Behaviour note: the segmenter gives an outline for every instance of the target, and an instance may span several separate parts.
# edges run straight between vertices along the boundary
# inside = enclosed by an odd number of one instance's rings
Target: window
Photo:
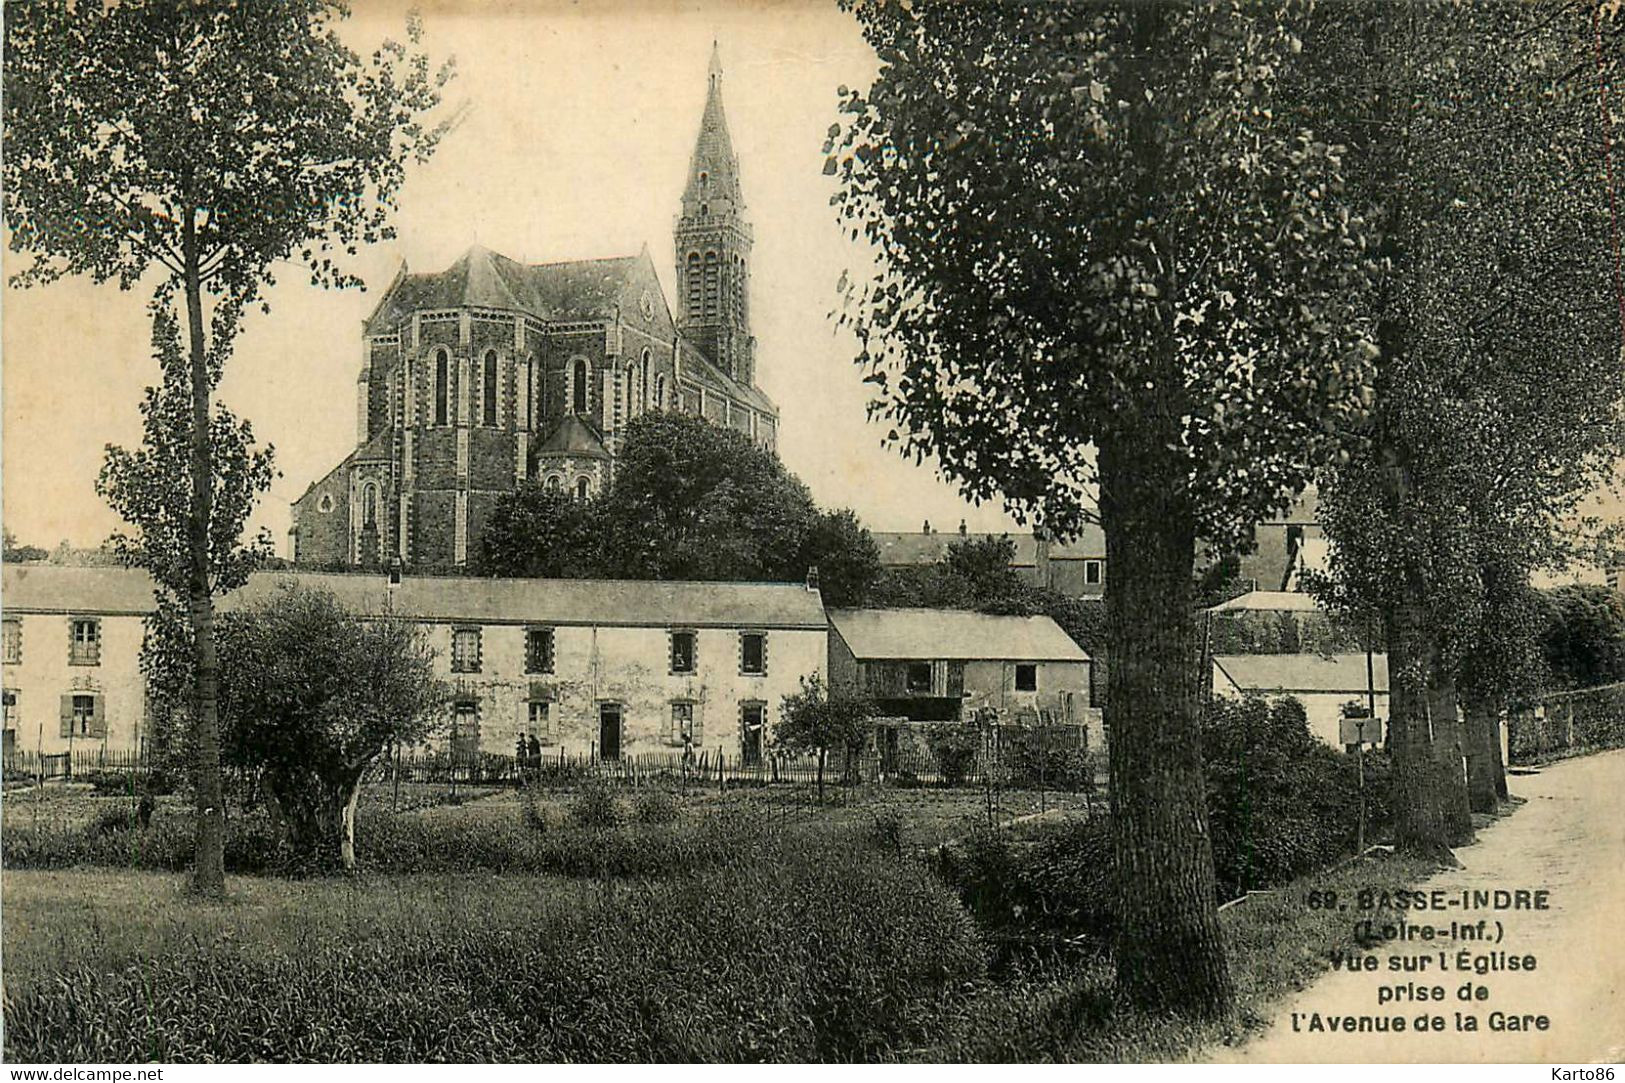
[[[700,736],[694,725],[694,703],[687,701],[674,701],[671,705],[671,719],[670,744],[682,745],[686,736],[693,745],[700,744]]]
[[[633,408],[637,400],[635,366],[630,361],[625,368],[624,378],[624,415],[629,421],[638,412]]]
[[[928,662],[913,662],[907,664],[906,675],[906,688],[908,692],[913,693],[930,692],[932,685],[932,665]]]
[[[330,513],[334,510],[335,502],[331,493],[323,493],[318,502],[318,508],[321,513]]]
[[[741,757],[745,764],[753,765],[760,762],[766,735],[766,705],[758,701],[741,702]]]
[[[716,252],[708,252],[705,257],[704,276],[704,314],[707,318],[717,315],[718,304],[719,265]]]
[[[3,622],[3,659],[5,664],[20,664],[22,641],[20,620],[14,619],[8,619]]]
[[[457,757],[472,757],[480,752],[480,733],[478,701],[471,699],[459,700],[455,705],[450,736],[450,745],[452,754]]]
[[[1084,573],[1085,583],[1091,585],[1097,585],[1103,582],[1103,574],[1104,562],[1100,560],[1086,560],[1084,566]]]
[[[481,671],[481,631],[477,628],[454,628],[452,635],[452,672],[476,673]]]
[[[535,410],[533,380],[533,361],[527,358],[524,362],[519,377],[521,381],[522,395],[524,407],[523,414],[524,429],[529,432],[534,426],[534,418]]]
[[[549,491],[557,493],[562,491],[562,480],[560,476],[555,474],[548,477],[546,481],[546,487]]]
[[[554,669],[554,630],[550,628],[531,628],[526,630],[526,673],[551,673]]]
[[[582,477],[577,480],[576,487],[576,498],[581,501],[586,501],[590,495],[590,481],[587,477]]]
[[[70,621],[70,652],[69,665],[99,666],[100,639],[99,628],[99,620],[91,618],[78,618]]]
[[[584,414],[588,412],[589,393],[588,388],[588,365],[586,360],[578,358],[573,362],[571,388],[572,401],[571,406],[573,413]]]
[[[482,423],[487,426],[494,427],[498,424],[498,360],[495,351],[488,351],[484,356],[482,370]]]
[[[689,318],[696,321],[701,316],[701,300],[702,278],[700,256],[697,252],[691,252],[688,257],[687,264],[687,306]]]
[[[362,488],[362,524],[364,530],[377,530],[377,487],[369,482]]]
[[[670,673],[675,674],[688,674],[696,672],[696,633],[691,631],[673,631],[670,636]]]
[[[91,736],[95,727],[96,713],[94,696],[90,694],[75,694],[71,696],[70,736]]]
[[[740,670],[742,674],[753,675],[766,674],[766,635],[762,633],[745,632],[740,635]]]
[[[651,360],[651,352],[647,349],[643,349],[641,356],[641,366],[639,382],[639,397],[640,407],[647,405],[650,385],[649,381]]]
[[[542,743],[551,743],[552,737],[550,703],[545,700],[533,700],[528,702],[528,732]]]
[[[1015,687],[1017,691],[1025,691],[1029,692],[1037,690],[1037,664],[1025,663],[1015,665]]]
[[[654,405],[657,410],[663,410],[667,407],[666,392],[666,378],[664,374],[656,375],[655,386],[655,394]]]
[[[434,376],[434,425],[448,425],[449,393],[449,355],[442,349],[436,353]]]

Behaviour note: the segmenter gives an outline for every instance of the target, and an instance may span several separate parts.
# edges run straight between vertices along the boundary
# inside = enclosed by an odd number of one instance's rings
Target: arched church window
[[[705,257],[704,278],[704,314],[708,317],[716,316],[718,309],[719,271],[718,258],[716,252],[708,252]]]
[[[701,314],[702,281],[701,258],[697,252],[691,252],[688,257],[687,264],[688,268],[687,281],[687,309],[690,319],[698,319]]]
[[[636,387],[636,375],[634,363],[629,362],[625,368],[623,397],[625,416],[628,420],[637,415],[634,405],[637,400]]]
[[[705,217],[709,215],[709,209],[708,204],[702,203],[700,206],[700,216]]]
[[[488,351],[484,356],[482,368],[482,424],[495,427],[498,423],[498,361],[495,351]]]
[[[590,492],[590,483],[588,477],[581,477],[577,479],[576,488],[576,499],[583,501],[588,499]]]
[[[448,425],[449,391],[449,357],[444,349],[436,352],[434,387],[434,425]]]
[[[588,365],[585,359],[578,358],[572,364],[572,411],[578,414],[584,414],[588,412]]]
[[[377,530],[377,486],[369,482],[362,487],[362,525],[364,530]]]
[[[656,410],[664,410],[666,407],[666,377],[662,374],[656,376],[655,385],[655,398],[654,402]]]
[[[546,481],[546,487],[548,491],[556,493],[562,491],[562,480],[559,475],[555,474],[549,476]]]

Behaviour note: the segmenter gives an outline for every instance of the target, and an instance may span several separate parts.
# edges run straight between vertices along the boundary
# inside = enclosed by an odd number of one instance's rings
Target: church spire
[[[754,384],[754,343],[749,330],[749,264],[752,234],[744,218],[737,157],[734,153],[723,106],[721,49],[714,41],[709,63],[707,97],[681,203],[681,214],[675,230],[680,330],[725,372],[747,384]]]

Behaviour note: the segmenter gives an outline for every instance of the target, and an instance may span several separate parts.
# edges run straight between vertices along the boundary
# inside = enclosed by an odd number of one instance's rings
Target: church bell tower
[[[747,386],[755,385],[755,342],[749,331],[749,280],[752,233],[743,216],[738,167],[724,115],[720,54],[714,43],[709,69],[708,95],[683,194],[681,212],[675,231],[678,325],[685,338],[699,346],[720,369]]]

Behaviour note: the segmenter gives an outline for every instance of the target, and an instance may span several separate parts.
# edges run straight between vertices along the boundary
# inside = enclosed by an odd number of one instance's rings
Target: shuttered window
[[[64,738],[80,737],[91,738],[101,738],[106,736],[106,719],[103,704],[103,696],[99,693],[82,692],[62,694],[60,712],[60,736]]]
[[[21,664],[22,640],[22,631],[20,619],[8,619],[3,622],[4,664]]]
[[[696,632],[679,630],[670,633],[670,673],[675,675],[680,674],[693,674],[696,669]]]

